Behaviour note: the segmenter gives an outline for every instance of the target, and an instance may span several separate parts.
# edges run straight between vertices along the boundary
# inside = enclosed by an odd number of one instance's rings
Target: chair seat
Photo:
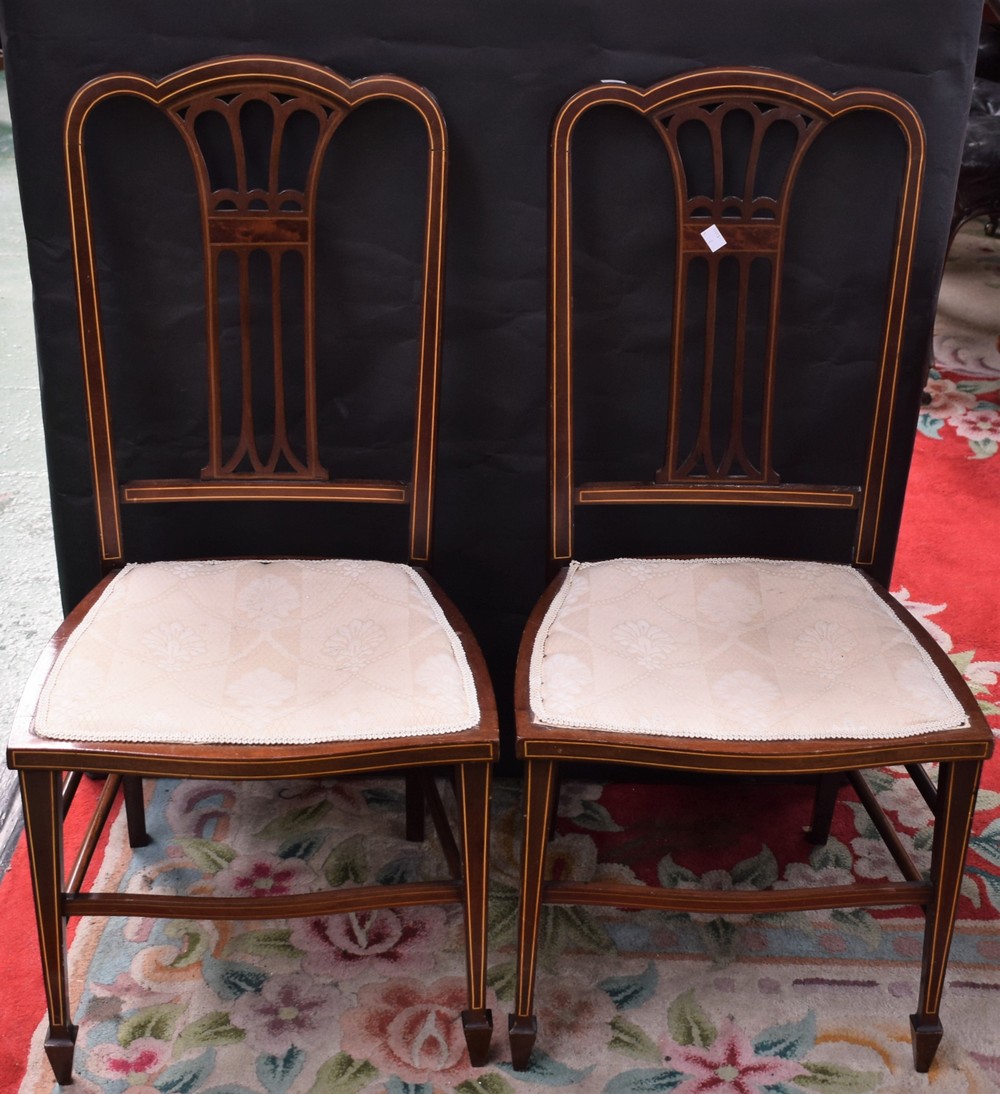
[[[597,563],[573,563],[539,629],[530,664],[530,702],[534,721],[558,727],[728,740],[863,739],[894,738],[969,725],[966,714],[925,650],[864,577],[847,565],[745,559],[620,559]]]
[[[478,724],[479,710],[471,671],[457,636],[420,574],[409,566],[369,561],[335,560],[153,562],[126,566],[113,580],[65,644],[42,691],[33,730],[40,735],[64,740],[188,743],[297,744],[402,737],[464,730]]]

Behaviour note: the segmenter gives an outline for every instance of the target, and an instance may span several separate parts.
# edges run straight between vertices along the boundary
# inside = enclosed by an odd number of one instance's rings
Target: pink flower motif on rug
[[[271,977],[258,993],[248,992],[240,996],[233,1005],[231,1015],[232,1025],[247,1032],[247,1041],[263,1052],[285,1053],[291,1045],[309,1043],[317,1034],[330,1029],[346,1006],[346,1001],[339,991],[327,985],[318,986],[305,974]]]
[[[996,442],[1000,441],[1000,411],[994,408],[978,408],[967,410],[955,423],[956,434],[972,441],[989,441]]]
[[[1000,387],[1000,379],[955,379],[942,375],[938,368],[932,368],[924,391],[931,399],[921,410],[918,426],[921,433],[935,440],[943,439],[941,430],[947,425],[955,429],[956,436],[966,439],[973,458],[982,459],[995,456],[1000,448],[1000,410],[994,398]],[[962,367],[959,362],[951,367]],[[994,396],[992,400],[983,396]]]
[[[295,921],[291,928],[291,943],[304,951],[303,968],[314,974],[338,979],[364,975],[367,979],[394,974],[423,972],[434,966],[435,941],[445,933],[446,913],[439,907],[398,909],[389,908]]]
[[[215,880],[215,894],[257,897],[286,895],[290,893],[307,891],[314,878],[313,872],[299,860],[282,858],[263,853],[256,855],[239,855],[217,873]]]
[[[134,1091],[145,1078],[154,1076],[169,1062],[171,1045],[152,1038],[139,1038],[125,1047],[114,1043],[101,1044],[91,1052],[88,1061],[88,1069],[95,1075],[108,1080],[126,1080]]]
[[[960,390],[954,380],[937,375],[928,380],[925,390],[930,397],[928,410],[935,413],[935,416],[947,419],[960,415],[976,405],[977,399],[972,393]]]
[[[707,1094],[711,1092],[732,1092],[736,1094],[759,1094],[768,1087],[796,1079],[804,1074],[804,1069],[797,1061],[779,1056],[757,1056],[750,1038],[729,1019],[722,1027],[710,1046],[681,1045],[668,1038],[662,1044],[665,1059],[672,1067],[686,1076],[686,1081],[673,1088],[673,1094]]]
[[[460,1013],[468,1005],[464,978],[453,977],[426,984],[414,979],[399,979],[367,985],[358,992],[359,1006],[344,1013],[341,1019],[342,1048],[356,1058],[367,1059],[384,1074],[397,1077],[405,1083],[423,1083],[427,1082],[457,1084],[478,1073],[469,1064]]]

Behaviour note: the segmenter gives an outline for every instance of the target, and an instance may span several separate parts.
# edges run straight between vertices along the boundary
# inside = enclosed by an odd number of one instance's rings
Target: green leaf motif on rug
[[[282,1057],[271,1054],[261,1054],[256,1061],[256,1074],[258,1079],[269,1094],[286,1094],[294,1081],[304,1068],[306,1053],[292,1044]]]
[[[669,853],[659,861],[657,868],[658,881],[664,888],[677,888],[697,885],[699,877],[690,870],[674,862]]]
[[[281,844],[277,851],[277,856],[282,859],[289,859],[296,858],[306,862],[318,851],[325,841],[327,833],[323,832],[314,832],[299,836],[295,836]]]
[[[674,1000],[668,1009],[667,1020],[668,1029],[672,1038],[678,1045],[705,1048],[710,1047],[716,1039],[718,1032],[716,1027],[707,1014],[696,1001],[693,989],[683,993]]]
[[[877,794],[892,790],[897,785],[897,780],[893,775],[886,771],[878,769],[868,769],[864,772],[863,777],[873,792]]]
[[[574,824],[582,828],[593,831],[610,832],[620,832],[624,830],[622,826],[615,822],[606,807],[597,802],[589,801],[584,802],[580,812],[571,818]]]
[[[763,889],[773,884],[779,877],[778,865],[775,855],[766,845],[757,856],[739,862],[733,867],[731,875],[735,887],[744,888]]]
[[[325,799],[306,806],[294,809],[271,821],[256,833],[257,838],[264,840],[283,840],[313,832],[317,824],[332,808],[331,803]]]
[[[518,889],[495,882],[490,885],[489,906],[488,939],[492,945],[502,945],[513,941],[515,937],[519,899]]]
[[[175,839],[173,843],[181,848],[187,857],[205,874],[216,874],[236,858],[237,851],[225,844],[211,840],[191,837]]]
[[[966,868],[969,874],[980,878],[983,883],[984,889],[992,907],[1000,911],[1000,880],[995,873],[971,866]]]
[[[873,951],[877,949],[882,935],[882,929],[878,921],[866,910],[861,908],[847,910],[843,909],[833,909],[830,914],[831,921],[849,933],[863,941],[868,948]]]
[[[153,1085],[160,1094],[192,1094],[201,1084],[215,1069],[216,1054],[213,1050],[209,1050],[193,1060],[184,1060],[170,1066],[157,1078]]]
[[[268,978],[268,972],[254,966],[228,961],[221,961],[207,956],[203,963],[203,974],[205,982],[222,1000],[231,1002],[248,992],[258,993]]]
[[[969,900],[973,907],[978,910],[982,907],[982,896],[978,886],[972,876],[966,870],[963,874],[960,886],[960,894]]]
[[[290,942],[291,928],[269,928],[244,932],[236,936],[230,941],[226,952],[234,954],[239,953],[262,958],[280,957],[297,958],[302,956],[304,952]]]
[[[809,856],[810,866],[815,870],[819,871],[833,868],[849,870],[853,867],[853,856],[849,848],[841,841],[831,836],[824,845],[816,847]]]
[[[335,888],[350,882],[362,884],[368,876],[368,867],[364,834],[358,833],[348,838],[336,846],[330,853],[323,865],[323,874],[329,884]]]
[[[650,962],[642,973],[637,976],[610,977],[598,983],[598,987],[609,995],[618,1010],[626,1010],[640,1006],[651,998],[655,993],[658,982],[658,974],[654,963]]]
[[[814,1048],[816,1041],[816,1019],[813,1011],[809,1011],[804,1018],[796,1022],[771,1027],[758,1035],[753,1041],[753,1051],[760,1056],[777,1056],[785,1059],[798,1060]]]
[[[940,429],[945,423],[944,419],[937,418],[928,412],[922,412],[919,416],[918,425],[919,431],[924,435],[935,440],[941,440]]]
[[[399,812],[405,808],[405,794],[388,787],[378,787],[363,790],[362,795],[366,803],[370,808],[384,811]]]
[[[611,1023],[612,1037],[609,1043],[609,1049],[636,1059],[659,1063],[662,1057],[660,1050],[647,1033],[637,1025],[628,1021],[620,1016],[616,1016]]]
[[[590,953],[608,953],[615,952],[614,944],[604,928],[591,912],[579,906],[548,905],[543,907],[540,934],[541,957],[547,968],[554,967],[556,958],[568,951]]]
[[[703,947],[715,963],[721,965],[729,964],[740,956],[742,948],[741,941],[741,930],[736,924],[722,917],[717,917],[705,923],[698,923],[698,933]]]
[[[169,963],[170,968],[184,968],[198,963],[210,949],[211,939],[207,932],[197,923],[185,920],[171,920],[164,926],[165,937],[180,943],[179,953]]]
[[[970,848],[994,866],[1000,866],[1000,817],[990,823],[978,836],[973,836],[970,841]]]
[[[374,879],[375,883],[388,885],[410,883],[422,880],[422,856],[415,854],[407,854],[392,860],[384,865],[378,870]]]
[[[684,1073],[675,1070],[659,1069],[638,1069],[620,1074],[609,1081],[604,1088],[604,1094],[657,1094],[674,1090],[688,1078]]]
[[[572,1086],[581,1082],[592,1073],[596,1064],[582,1069],[574,1069],[536,1049],[532,1055],[530,1067],[525,1071],[514,1073],[511,1064],[502,1062],[499,1066],[502,1071],[509,1073],[524,1081],[549,1086]]]
[[[118,1041],[123,1047],[127,1047],[140,1038],[151,1038],[167,1042],[172,1037],[178,1021],[186,1008],[180,1004],[161,1004],[140,1010],[122,1021],[118,1031]]]
[[[824,1094],[867,1094],[878,1089],[882,1077],[879,1073],[859,1071],[835,1064],[813,1063],[802,1063],[809,1074],[795,1079],[796,1085],[810,1091],[820,1091]]]
[[[320,1066],[315,1082],[307,1094],[355,1094],[377,1078],[377,1069],[366,1060],[356,1060],[345,1052],[341,1052]]]
[[[210,1013],[187,1026],[176,1039],[175,1054],[180,1055],[191,1049],[205,1046],[216,1047],[243,1042],[246,1037],[245,1031],[233,1026],[227,1012],[219,1010]]]
[[[968,443],[974,459],[983,459],[995,456],[998,450],[998,445],[996,441],[991,439],[969,439]]]
[[[513,961],[496,964],[488,969],[486,977],[487,985],[492,988],[500,1001],[508,1002],[513,1000],[516,986],[516,967]]]
[[[432,1084],[428,1083],[415,1083],[405,1082],[398,1077],[394,1077],[385,1085],[385,1094],[434,1094],[434,1088]]]
[[[508,1081],[501,1075],[495,1072],[491,1072],[473,1079],[464,1081],[455,1087],[456,1094],[514,1094],[514,1089]]]

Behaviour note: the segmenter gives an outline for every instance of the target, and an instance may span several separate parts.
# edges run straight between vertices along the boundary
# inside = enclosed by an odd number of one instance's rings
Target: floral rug
[[[513,1073],[504,1032],[512,995],[520,805],[518,784],[501,781],[494,793],[489,996],[496,1028],[490,1063],[478,1071],[468,1066],[458,1013],[464,1004],[464,970],[458,908],[403,909],[291,923],[83,920],[70,953],[79,1032],[74,1089],[80,1094],[519,1094],[562,1088],[596,1094],[672,1091],[676,1094],[861,1094],[868,1091],[985,1094],[1000,1088],[1000,759],[993,760],[984,775],[942,1012],[946,1035],[928,1075],[912,1072],[907,1019],[915,1000],[922,922],[918,909],[848,910],[728,918],[566,907],[546,908],[537,994],[540,1037],[530,1072]],[[994,562],[1000,517],[1000,352],[997,348],[1000,253],[971,226],[961,234],[949,263],[927,405],[922,413],[894,578],[895,594],[918,616],[963,671],[995,729],[1000,731],[1000,643]],[[422,879],[443,870],[434,846],[405,843],[402,785],[389,779],[274,785],[164,782],[148,788],[152,846],[130,853],[119,818],[101,868],[101,886],[234,893]],[[895,868],[851,790],[842,791],[829,844],[814,849],[801,837],[811,807],[810,787],[796,784],[644,785],[581,783],[564,786],[551,866],[560,877],[732,888],[896,877]],[[907,779],[889,769],[869,773],[872,789],[900,827],[917,863],[928,864],[931,834],[926,809]],[[22,1094],[53,1091],[39,1027],[32,1043]],[[949,283],[964,262],[978,272],[979,289],[958,289],[949,305]],[[969,313],[953,321],[947,310],[971,294],[985,318],[978,334]],[[764,815],[765,826],[748,832],[744,817]]]
[[[504,1029],[512,998],[519,786],[502,780],[495,795],[490,984],[496,1030],[490,1065],[476,1071],[467,1062],[458,1014],[465,1002],[459,909],[403,909],[286,923],[201,923],[142,920],[85,921],[71,950],[79,1032],[74,1089],[81,1094],[359,1094],[362,1090],[390,1094],[510,1094],[560,1087],[589,1092],[708,1091],[851,1094],[875,1090],[990,1091],[1000,1086],[1000,1026],[994,1016],[1000,985],[1000,792],[983,790],[947,988],[944,1041],[931,1074],[917,1077],[911,1070],[908,1021],[915,994],[922,922],[916,909],[812,912],[733,919],[569,907],[546,908],[538,989],[539,1045],[530,1072],[512,1072]],[[249,893],[428,877],[443,868],[432,846],[405,843],[402,784],[383,779],[272,785],[159,782],[149,797],[150,847],[129,853],[119,819],[105,858],[102,883],[140,891],[186,886],[196,892]],[[843,793],[830,843],[814,849],[801,838],[812,796],[806,785],[650,786],[581,783],[565,785],[551,863],[558,876],[733,888],[897,876],[863,810],[848,790]],[[927,863],[929,842],[926,811],[906,779],[889,770],[872,773],[872,787],[905,831],[917,861]],[[38,1030],[22,1092],[52,1091]],[[756,809],[769,817],[763,832],[749,834],[743,819]],[[670,853],[655,839],[670,825]]]

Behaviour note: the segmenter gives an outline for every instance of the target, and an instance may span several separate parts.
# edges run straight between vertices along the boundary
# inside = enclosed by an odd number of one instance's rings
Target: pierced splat
[[[169,112],[187,144],[196,171],[205,233],[210,402],[209,461],[202,474],[205,479],[254,476],[316,480],[329,478],[320,462],[316,426],[314,345],[308,313],[305,317],[306,343],[300,360],[288,360],[282,338],[285,299],[283,269],[291,265],[306,288],[302,298],[307,311],[311,307],[316,185],[327,144],[347,111],[327,112],[312,94],[278,94],[266,87],[236,94],[198,94]],[[227,362],[220,331],[219,299],[228,282],[239,302],[239,344],[235,362]],[[254,341],[255,318],[253,305],[255,281],[263,281],[261,295],[271,300],[271,361],[259,363],[259,343]],[[266,383],[273,388],[272,421],[258,422],[254,396],[261,365],[271,371]],[[223,398],[224,387],[241,392],[238,431],[228,428]],[[289,415],[306,423],[305,436],[297,446],[289,435]],[[298,177],[289,178],[287,145],[298,143]],[[302,391],[301,405],[290,407],[291,391]],[[304,115],[313,122],[309,127],[289,124]],[[229,434],[237,433],[235,443],[225,446]],[[289,383],[293,370],[300,376],[297,384]],[[252,261],[261,252],[268,261]]]
[[[377,76],[351,82],[318,65],[282,58],[226,58],[197,65],[158,82],[128,72],[100,78],[81,89],[67,112],[66,143],[79,309],[100,539],[106,567],[123,558],[120,503],[253,500],[338,501],[402,504],[410,508],[409,556],[414,563],[429,559],[438,381],[447,131],[439,109],[427,90],[397,76]],[[209,434],[207,460],[199,478],[118,482],[108,393],[96,258],[91,227],[84,133],[87,120],[97,103],[116,96],[133,96],[166,114],[186,144],[195,173],[202,226],[205,271]],[[427,174],[413,182],[426,193],[412,466],[402,482],[333,478],[320,461],[316,398],[315,323],[316,194],[328,146],[341,121],[362,104],[379,99],[404,103],[422,119],[427,138]]]
[[[792,105],[755,101],[747,96],[720,103],[688,103],[660,112],[654,119],[670,157],[677,195],[677,262],[669,417],[665,460],[653,481],[663,484],[732,479],[749,483],[776,483],[779,477],[771,462],[776,334],[779,310],[785,223],[796,176],[804,153],[821,127],[813,116]],[[710,149],[709,169],[692,173],[686,144]],[[699,405],[695,436],[685,435],[681,422],[681,405]],[[750,329],[749,315],[767,316],[763,330]],[[691,129],[698,129],[701,140],[691,141]]]

